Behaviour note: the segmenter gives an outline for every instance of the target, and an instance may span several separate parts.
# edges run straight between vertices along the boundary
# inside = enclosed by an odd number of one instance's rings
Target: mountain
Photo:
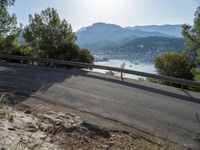
[[[170,35],[158,32],[150,32],[144,31],[137,29],[134,30],[120,27],[120,26],[112,24],[98,23],[96,23],[91,26],[83,28],[76,32],[77,37],[78,37],[77,43],[80,47],[87,48],[90,50],[103,50],[112,47],[112,48],[116,48],[122,45],[128,41],[131,40],[142,37],[157,36],[166,37],[170,37]]]
[[[136,51],[139,52],[156,51],[174,50],[177,51],[177,50],[181,50],[184,46],[184,42],[185,42],[183,38],[178,38],[160,37],[142,37],[144,38],[139,38],[129,41],[118,49],[123,50],[128,50],[136,52]]]
[[[145,26],[140,26],[130,27],[126,27],[126,29],[135,30],[140,30],[148,32],[159,32],[161,33],[170,35],[178,37],[182,37],[181,30],[182,32],[182,25],[149,25]]]
[[[102,51],[96,50],[92,51],[92,54],[95,56],[102,57],[100,58],[115,59],[119,59],[126,60],[143,62],[147,63],[148,62],[152,62],[154,57],[160,55],[162,52],[167,51],[180,51],[184,46],[184,42],[185,42],[183,38],[162,37],[160,37],[154,36],[152,37],[145,37],[134,39],[129,41],[125,44],[120,46],[120,47],[114,49],[100,50]]]
[[[110,24],[109,25],[102,23],[96,23],[91,26],[87,27],[84,30],[83,28],[76,33],[78,38],[77,43],[79,46],[90,49],[100,49],[105,46],[108,45],[117,45],[117,41],[120,40],[121,37],[128,37],[132,35],[131,32],[133,31],[125,29],[124,29],[119,26]]]

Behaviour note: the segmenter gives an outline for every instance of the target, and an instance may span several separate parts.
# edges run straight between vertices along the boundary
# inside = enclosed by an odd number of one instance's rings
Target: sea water
[[[123,60],[107,60],[109,61],[104,61],[94,62],[95,66],[96,65],[108,66],[121,68],[122,64],[126,64],[125,65],[124,69],[126,69],[138,71],[150,73],[156,74],[156,70],[154,66],[154,64],[147,63],[131,62],[133,61]],[[92,71],[100,73],[109,74],[115,75],[116,76],[120,76],[120,73],[116,72],[113,72],[106,70],[97,69],[93,69]],[[138,79],[141,77],[139,76],[127,74],[123,74],[123,77],[128,78],[134,79]]]

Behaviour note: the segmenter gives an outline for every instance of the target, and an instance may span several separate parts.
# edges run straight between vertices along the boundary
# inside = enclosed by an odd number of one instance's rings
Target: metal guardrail
[[[89,68],[93,68],[107,70],[114,71],[122,73],[124,73],[141,76],[146,77],[153,78],[165,81],[172,83],[194,87],[196,87],[200,88],[200,82],[198,81],[193,81],[180,78],[178,78],[166,76],[154,74],[143,72],[131,70],[119,68],[113,67],[96,65],[92,64],[76,62],[67,61],[51,59],[42,58],[38,58],[23,56],[10,55],[6,55],[0,54],[0,59],[5,59],[22,60],[34,62],[40,62],[54,64],[58,64],[72,66],[76,67]]]

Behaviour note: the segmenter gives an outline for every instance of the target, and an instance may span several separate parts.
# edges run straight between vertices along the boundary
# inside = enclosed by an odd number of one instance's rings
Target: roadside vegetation
[[[185,45],[181,52],[167,52],[163,53],[159,56],[155,57],[154,61],[155,67],[159,75],[171,76],[173,77],[182,78],[190,80],[194,80],[199,81],[200,79],[200,7],[198,7],[196,11],[194,21],[194,25],[192,26],[193,25],[184,24],[182,27],[182,33],[185,40]],[[154,79],[148,79],[149,81],[173,86],[180,87],[180,85],[174,84],[172,84],[168,82],[159,81]]]
[[[17,55],[26,56],[39,57],[53,59],[57,59],[71,61],[84,62],[89,63],[93,63],[93,57],[87,49],[83,49],[79,47],[76,43],[77,38],[75,34],[72,29],[71,25],[65,20],[61,20],[56,10],[52,8],[48,8],[44,10],[39,14],[29,15],[29,25],[22,27],[22,25],[18,26],[17,23],[17,17],[13,14],[9,14],[8,7],[14,4],[15,0],[1,0],[0,3],[0,53],[2,54]]]

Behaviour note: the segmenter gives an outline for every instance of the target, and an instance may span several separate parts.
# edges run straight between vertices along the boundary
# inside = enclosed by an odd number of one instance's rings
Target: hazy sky
[[[9,8],[10,12],[16,13],[19,22],[23,23],[25,26],[28,22],[28,15],[36,12],[38,13],[42,10],[48,7],[53,7],[58,10],[61,18],[65,18],[72,26],[75,31],[82,27],[90,25],[97,22],[102,22],[116,24],[123,26],[147,25],[154,24],[173,24],[192,23],[193,18],[195,10],[199,4],[197,0],[16,0],[15,5]]]

